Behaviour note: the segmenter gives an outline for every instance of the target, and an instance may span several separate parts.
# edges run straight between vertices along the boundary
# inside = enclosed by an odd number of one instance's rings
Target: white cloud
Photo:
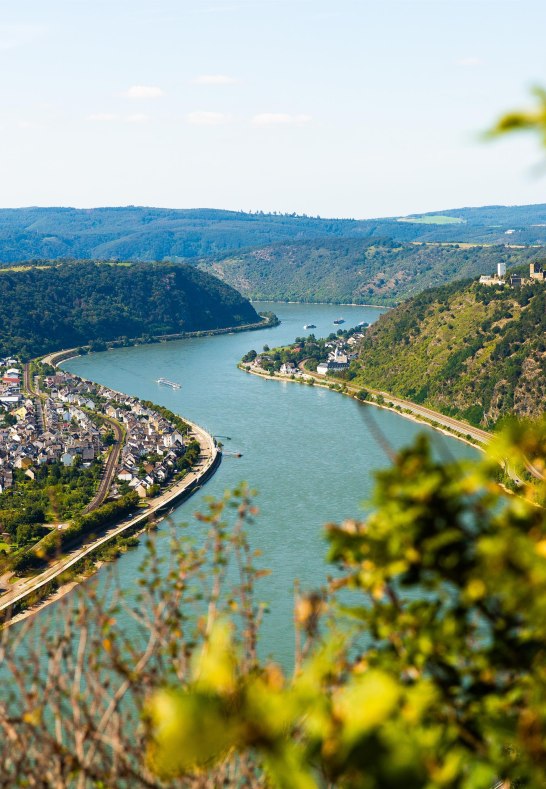
[[[117,120],[118,116],[114,114],[108,113],[94,113],[87,116],[87,120],[94,122],[111,122]]]
[[[460,59],[455,63],[459,66],[464,67],[474,67],[482,65],[482,60],[475,56],[470,56]]]
[[[150,116],[142,113],[136,113],[125,117],[125,122],[130,123],[139,124],[148,122],[150,120]]]
[[[252,119],[252,123],[257,126],[276,125],[295,125],[300,126],[309,123],[312,119],[310,115],[304,114],[297,114],[293,115],[285,113],[262,113],[255,115]]]
[[[197,77],[193,80],[193,84],[202,85],[214,85],[219,86],[235,84],[237,81],[236,79],[228,75],[222,74],[210,74],[208,75],[201,75]]]
[[[159,98],[165,95],[163,90],[157,86],[133,85],[123,94],[125,97],[133,99],[154,99]]]
[[[195,111],[190,113],[186,116],[188,123],[196,125],[206,125],[211,126],[223,124],[229,121],[229,116],[223,113],[207,111]]]

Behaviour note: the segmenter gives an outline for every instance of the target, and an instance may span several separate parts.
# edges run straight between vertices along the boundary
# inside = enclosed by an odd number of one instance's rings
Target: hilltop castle
[[[539,262],[533,262],[529,264],[529,279],[516,274],[511,274],[507,283],[506,272],[506,263],[500,261],[497,265],[497,273],[494,275],[484,275],[480,276],[479,283],[484,285],[493,286],[504,286],[508,284],[511,287],[518,287],[523,285],[530,284],[534,281],[546,282],[546,272],[543,267]]]
[[[530,263],[530,270],[529,274],[530,278],[535,280],[546,281],[546,271],[544,271],[542,265],[537,262],[533,263]]]

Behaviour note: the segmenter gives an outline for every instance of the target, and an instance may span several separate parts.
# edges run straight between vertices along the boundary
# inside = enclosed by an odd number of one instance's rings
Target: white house
[[[281,374],[288,375],[293,375],[299,372],[297,367],[291,362],[287,362],[282,364],[280,368]]]

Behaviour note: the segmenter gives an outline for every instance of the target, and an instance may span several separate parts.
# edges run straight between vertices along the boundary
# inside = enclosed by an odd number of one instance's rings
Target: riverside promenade
[[[31,578],[23,579],[13,584],[9,590],[0,596],[0,615],[9,613],[9,609],[49,583],[95,551],[101,546],[125,532],[139,531],[156,522],[157,518],[176,503],[187,498],[198,489],[215,471],[221,463],[222,454],[211,435],[200,426],[184,418],[190,429],[188,438],[198,440],[201,449],[198,461],[182,479],[172,484],[162,493],[149,501],[146,509],[142,509],[133,517],[109,528],[93,540],[67,553],[57,560],[52,562],[45,571]],[[47,356],[43,361],[55,366],[71,352],[65,351]]]

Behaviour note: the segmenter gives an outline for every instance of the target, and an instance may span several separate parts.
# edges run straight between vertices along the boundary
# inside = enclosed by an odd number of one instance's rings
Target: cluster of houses
[[[43,379],[43,398],[23,396],[21,389],[21,372],[16,359],[0,360],[0,374],[5,367],[0,388],[0,408],[4,413],[4,427],[0,428],[0,493],[14,485],[13,469],[20,468],[31,479],[35,479],[35,470],[43,463],[60,462],[66,466],[72,466],[78,458],[85,467],[107,450],[109,426],[98,418],[97,414],[105,414],[126,425],[127,440],[122,450],[119,482],[125,482],[142,497],[147,496],[152,485],[161,484],[170,478],[176,469],[176,461],[185,451],[184,436],[164,417],[152,409],[145,407],[135,398],[116,393],[105,387],[60,371]],[[115,496],[119,492],[114,488],[111,492]]]
[[[23,397],[21,391],[21,371],[18,360],[7,357],[0,360],[0,409],[5,411],[22,408],[21,415],[25,414],[26,418],[19,423],[18,416],[13,419],[14,424],[0,429],[0,493],[14,485],[14,467],[24,468],[25,464],[23,448],[36,434],[37,430],[36,425],[37,420],[32,401],[23,402]]]
[[[18,361],[12,358],[7,357],[0,360],[0,373],[1,377],[0,384],[0,407],[8,408],[16,405],[22,400],[21,389],[21,370]]]
[[[328,351],[328,356],[327,360],[319,363],[317,367],[317,373],[324,375],[334,372],[338,372],[349,368],[350,362],[357,357],[356,347],[364,337],[364,333],[356,332],[347,339],[340,337],[330,340],[325,343],[325,347]],[[292,375],[296,377],[304,375],[293,361],[287,361],[280,366],[280,373],[283,375]],[[259,369],[263,368],[272,362],[272,357],[266,353],[257,356],[252,362],[250,367]],[[295,347],[293,351],[300,352],[303,348]]]
[[[127,431],[127,440],[121,452],[121,469],[117,475],[119,482],[125,483],[142,498],[147,497],[155,486],[164,484],[172,477],[177,468],[177,461],[184,453],[186,448],[183,434],[164,417],[152,409],[145,407],[138,399],[113,393],[101,387],[101,395],[105,397],[110,393],[114,396],[116,403],[112,402],[104,409],[107,415],[123,423]]]
[[[24,396],[21,390],[20,369],[14,367],[8,370],[10,393],[0,399],[0,406],[9,419],[4,418],[4,427],[0,428],[0,492],[12,487],[14,480],[13,469],[22,469],[28,478],[35,479],[37,468],[43,464],[60,462],[67,466],[72,465],[78,456],[87,465],[104,449],[100,430],[90,417],[74,401],[70,389],[71,376],[63,374],[63,390],[54,390],[43,402],[38,398]],[[16,370],[19,374],[18,384],[13,380]]]
[[[351,335],[347,340],[340,338],[327,342],[325,347],[329,349],[328,359],[318,364],[317,369],[317,373],[323,375],[348,369],[351,361],[357,358],[356,346],[364,338],[364,334],[358,332]]]
[[[488,286],[502,286],[519,287],[537,282],[546,282],[546,272],[541,264],[537,262],[533,262],[529,264],[529,277],[527,278],[517,274],[510,274],[507,278],[506,263],[502,262],[497,264],[497,271],[495,275],[482,275],[479,280],[480,284]]]

